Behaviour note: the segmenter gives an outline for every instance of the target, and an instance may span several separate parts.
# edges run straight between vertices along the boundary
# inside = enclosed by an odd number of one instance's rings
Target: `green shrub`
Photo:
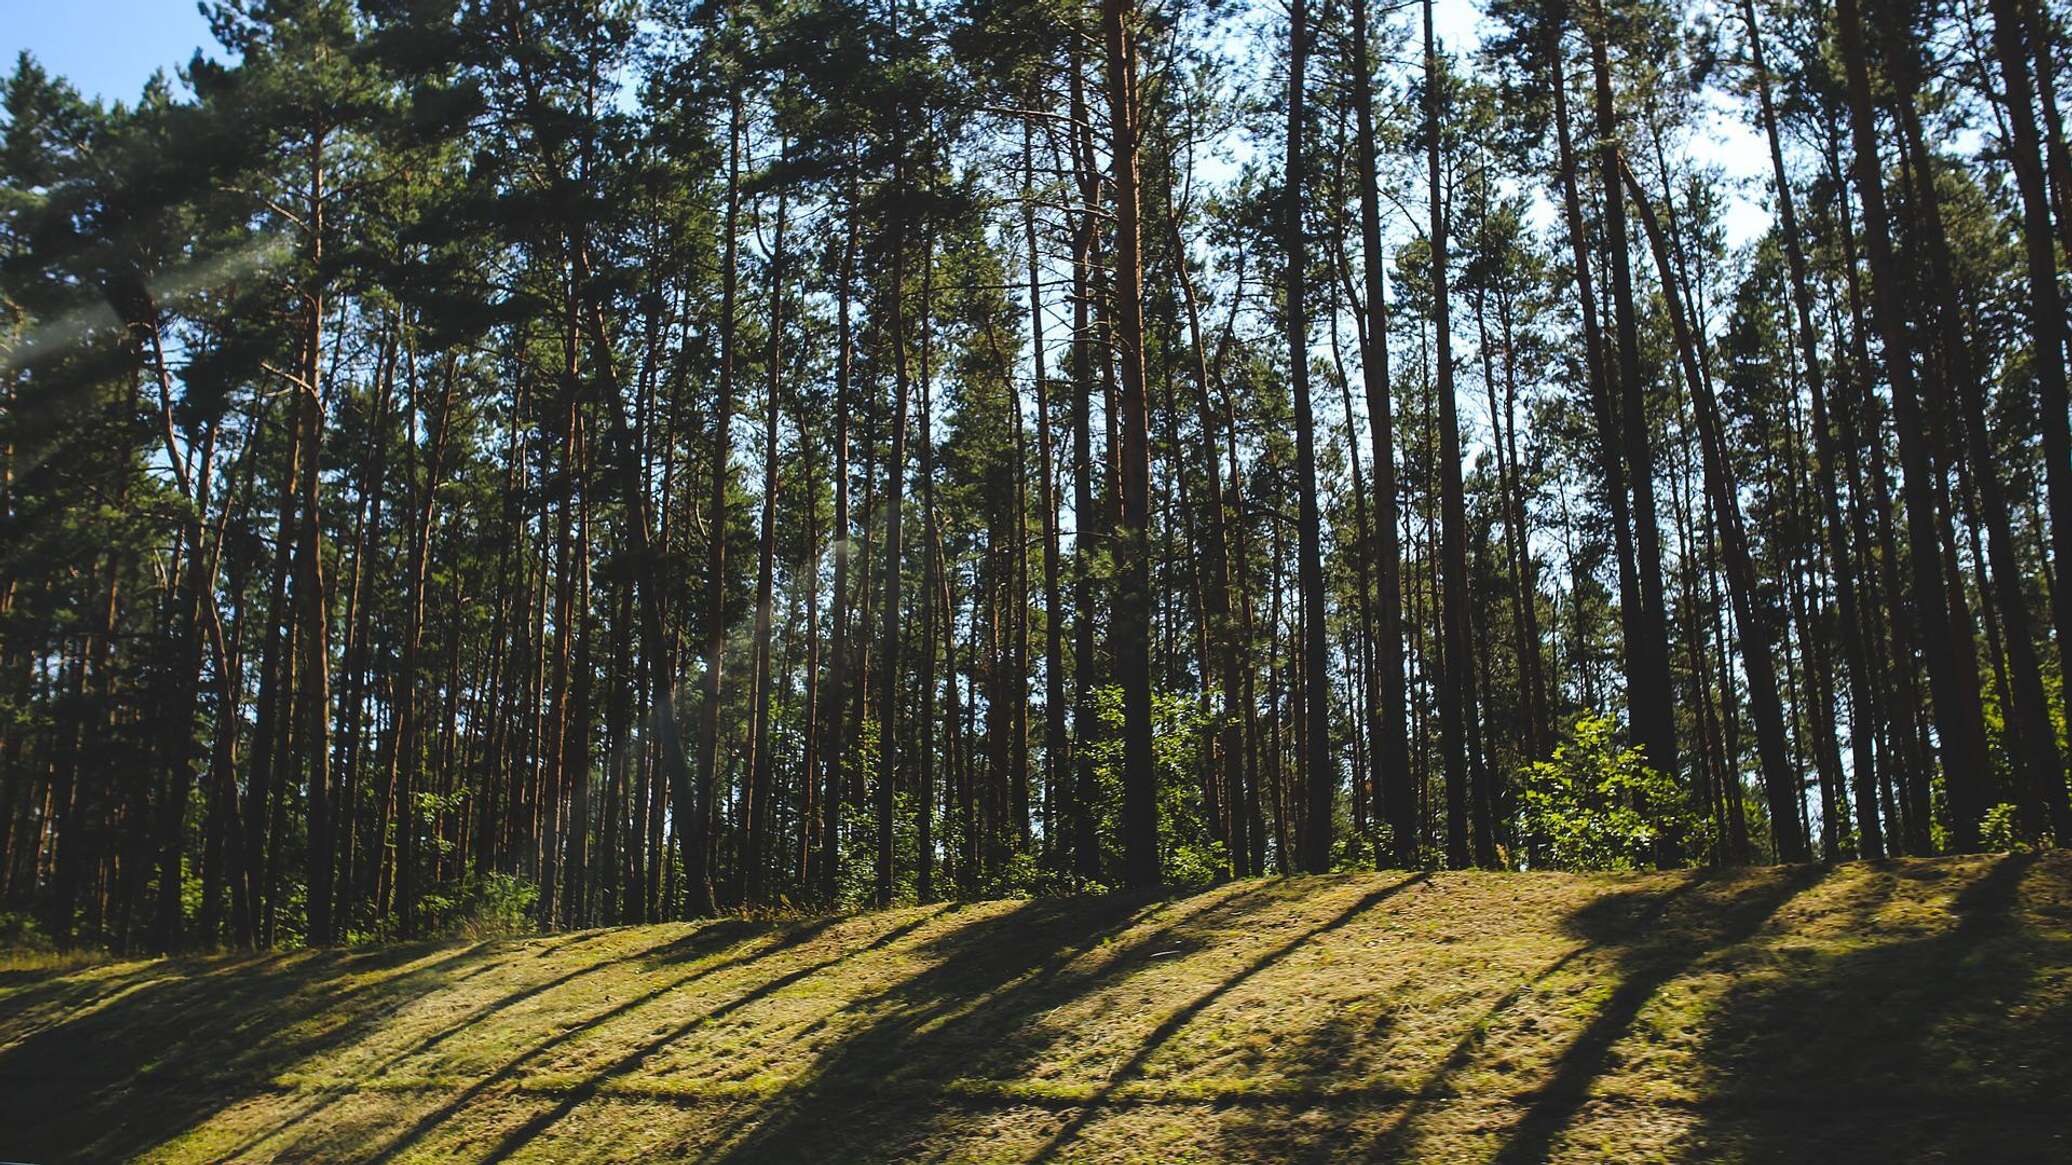
[[[1550,759],[1532,763],[1523,771],[1520,791],[1526,829],[1545,861],[1553,867],[1576,870],[1630,870],[1642,865],[1658,839],[1680,840],[1693,832],[1697,823],[1675,779],[1646,765],[1639,747],[1621,747],[1615,738],[1616,726],[1610,718],[1587,714],[1577,719]]]
[[[1987,851],[2028,852],[2031,847],[2022,830],[2017,808],[2013,803],[2002,802],[1992,806],[1986,811],[1980,826],[1980,839],[1982,847]]]
[[[47,952],[53,950],[54,946],[45,934],[37,921],[29,914],[13,912],[0,912],[0,948],[12,952]]]
[[[422,899],[438,931],[474,940],[529,934],[537,930],[533,912],[540,894],[536,883],[512,874],[494,873],[483,875],[470,874],[437,888]]]

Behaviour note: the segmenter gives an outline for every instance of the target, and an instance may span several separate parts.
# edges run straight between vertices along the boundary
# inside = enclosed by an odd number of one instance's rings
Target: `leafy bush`
[[[21,952],[47,952],[55,948],[37,921],[28,913],[0,912],[0,949]]]
[[[538,900],[539,888],[531,881],[511,874],[495,873],[484,875],[469,874],[454,882],[443,885],[424,897],[423,904],[431,914],[438,930],[473,940],[528,934],[536,929],[532,912]]]
[[[2028,852],[2031,848],[2022,830],[2017,808],[2013,803],[2001,802],[1990,807],[1986,812],[1980,826],[1981,845],[1986,851]]]
[[[1012,853],[978,887],[977,896],[981,898],[1024,898],[1066,895],[1078,889],[1070,872],[1046,866],[1037,855],[1028,853]]]
[[[1621,747],[1615,738],[1616,726],[1610,718],[1586,714],[1578,719],[1550,759],[1532,763],[1523,771],[1520,789],[1526,830],[1547,862],[1554,867],[1577,870],[1631,870],[1642,864],[1657,840],[1685,838],[1698,825],[1673,777],[1647,766],[1638,746]]]
[[[1203,798],[1204,741],[1216,722],[1192,693],[1154,691],[1152,711],[1154,760],[1158,801],[1161,879],[1173,887],[1210,885],[1227,862],[1222,844],[1214,839]],[[1121,686],[1111,684],[1095,689],[1096,710],[1104,727],[1101,735],[1084,746],[1091,756],[1102,796],[1096,828],[1105,857],[1104,866],[1118,875],[1123,842],[1121,818],[1126,720]]]

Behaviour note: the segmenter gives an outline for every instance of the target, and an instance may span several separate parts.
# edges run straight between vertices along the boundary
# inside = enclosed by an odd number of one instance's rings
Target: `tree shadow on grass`
[[[10,1045],[32,1037],[41,1031],[76,1017],[76,1010],[160,979],[177,977],[182,969],[168,959],[103,967],[91,966],[75,970],[45,971],[11,971],[0,977],[0,988],[6,991],[0,999],[0,1044]],[[255,959],[239,960],[246,967],[255,966]]]
[[[533,983],[470,1010],[454,1022],[390,1056],[369,1074],[379,1076],[407,1061],[436,1049],[454,1036],[501,1013],[589,975],[611,969],[627,961],[640,960],[652,966],[699,961],[768,930],[768,926],[743,919],[726,919],[701,926],[692,932],[641,951],[609,955],[596,961],[583,963],[550,978]],[[784,945],[803,940],[824,927],[824,923],[809,930],[801,928],[790,933]],[[542,949],[535,957],[544,958],[581,944],[572,942],[563,947]],[[486,964],[459,977],[464,979],[496,968],[497,964]]]
[[[639,1088],[660,1054],[701,1051],[701,1029],[757,1003],[825,977],[855,957],[902,942],[942,913],[918,914],[861,943],[803,964],[781,958],[844,920],[824,919],[778,928],[736,921],[707,924],[658,947],[580,959],[580,966],[541,965],[548,978],[523,982],[399,1042],[383,1030],[427,992],[503,969],[524,979],[539,943],[491,944],[444,952],[417,947],[242,959],[234,975],[207,964],[135,972],[59,992],[89,992],[94,1010],[30,1034],[0,1054],[0,1076],[27,1078],[47,1061],[67,1060],[67,1070],[1,1100],[0,1157],[122,1158],[167,1144],[290,1077],[297,1094],[254,1108],[260,1126],[230,1122],[236,1143],[206,1150],[224,1160],[255,1154],[385,1160],[478,1131],[446,1126],[465,1112],[533,1098],[523,1078],[568,1060],[571,1042],[675,992],[693,988],[719,997],[673,1017],[573,1085],[547,1088],[548,1104],[505,1132],[486,1159],[519,1154],[590,1099],[631,1086],[633,1096],[667,1094]],[[1056,1046],[1073,1055],[1073,1033],[1045,1024],[1046,1013],[1146,970],[1174,965],[1212,941],[1189,920],[1249,929],[1251,907],[1291,905],[1278,884],[1258,881],[1169,902],[1128,896],[1030,902],[928,935],[914,952],[923,969],[858,994],[788,1038],[826,1041],[810,1052],[797,1094],[743,1104],[734,1124],[698,1141],[709,1156],[785,1160],[892,1145],[926,1121],[879,1119],[897,1109],[917,1115],[961,1076],[1010,1085]],[[641,962],[650,980],[632,997],[573,1017],[452,1093],[422,1067],[461,1031],[514,1026],[505,1016],[553,1012],[554,993],[597,970]],[[1170,1019],[1134,1063],[1216,999],[1292,949],[1292,941]],[[695,986],[720,971],[746,968],[722,989]],[[542,949],[557,955],[596,939],[585,934]]]
[[[1632,944],[1618,948],[1617,979],[1609,997],[1554,1063],[1551,1076],[1527,1101],[1525,1111],[1494,1159],[1500,1165],[1544,1161],[1589,1098],[1592,1085],[1616,1066],[1611,1057],[1613,1045],[1630,1030],[1646,1004],[1668,983],[1687,972],[1709,953],[1749,940],[1789,901],[1827,876],[1828,867],[1800,866],[1762,877],[1753,888],[1730,894],[1713,909],[1657,915],[1650,932]],[[1602,925],[1612,916],[1595,902],[1570,918],[1571,929],[1584,939],[1602,938]]]
[[[1256,912],[1289,904],[1273,892],[1281,883],[1252,881],[1161,904],[1115,897],[1067,907],[1036,902],[943,936],[932,968],[853,1006],[870,1017],[826,1051],[775,1106],[744,1115],[709,1144],[700,1161],[909,1160],[985,1133],[973,1114],[1018,1105],[1055,1110],[1038,1156],[1051,1156],[1070,1143],[1101,1105],[1126,1103],[1117,1090],[1132,1082],[1159,1047],[1214,1003],[1320,934],[1336,928],[1409,883],[1385,886],[1261,954],[1160,1022],[1099,1085],[1082,1089],[1067,1079],[1053,1096],[1046,1061],[1055,1054],[1084,1055],[1083,1033],[1049,1019],[1053,1011],[1103,996],[1118,1008],[1128,1008],[1134,980],[1148,993],[1162,985],[1160,968],[1205,948],[1213,928],[1250,929]]]
[[[1979,1162],[2072,1161],[2072,925],[2072,854],[2007,856],[1956,866],[1876,868],[1851,935],[1827,949],[1787,948],[1777,964],[1746,968],[1721,1001],[1702,1053],[1712,1092],[1697,1129],[1700,1151],[1774,1161],[1927,1160]],[[1908,927],[1863,925],[1896,881],[1929,876],[1954,883],[1947,913]]]
[[[61,976],[10,993],[0,1031],[0,1157],[95,1159],[124,1157],[171,1141],[283,1074],[322,1067],[331,1056],[372,1037],[406,1005],[464,979],[582,948],[613,932],[593,931],[544,939],[479,942],[456,948],[419,943],[261,955],[164,959]],[[770,926],[732,919],[714,923],[650,949],[627,955],[605,955],[471,1012],[381,1065],[382,1070],[439,1045],[454,1034],[556,986],[636,957],[658,965],[703,958]],[[234,1158],[324,1107],[343,1090],[318,1088],[311,1101],[221,1154]]]
[[[407,1062],[433,1052],[445,1042],[509,1010],[583,978],[635,960],[654,966],[701,960],[771,929],[768,925],[741,919],[728,919],[706,924],[684,935],[642,950],[608,954],[470,1009],[466,1014],[394,1053],[361,1075],[377,1081]],[[331,1107],[355,1088],[350,1085],[311,1089],[311,1095],[292,1112],[260,1126],[223,1155],[233,1158],[250,1151]],[[595,930],[562,942],[528,942],[526,947],[539,947],[533,958],[545,958],[566,952],[612,932]],[[448,983],[461,982],[508,965],[506,960],[487,961],[448,979]],[[805,939],[825,925],[824,921],[810,930],[795,928],[790,936],[779,940],[779,947]],[[676,982],[682,983],[729,964],[717,964]]]
[[[1261,1105],[1218,1129],[1226,1152],[1294,1161],[1633,1159],[1786,1161],[1822,1165],[1859,1160],[2072,1161],[2072,965],[2072,854],[1934,863],[1853,863],[1834,871],[1808,867],[1693,876],[1670,891],[1603,895],[1568,916],[1565,928],[1581,942],[1459,1027],[1465,1032],[1410,1095],[1342,1090],[1278,1106]],[[1550,1013],[1521,1003],[1552,988],[1558,1015],[1561,982],[1604,993],[1549,1058],[1539,1058],[1532,1029]],[[1387,1035],[1338,1026],[1317,1031],[1291,1059],[1302,1061]],[[1522,1070],[1529,1089],[1502,1091],[1501,1081]],[[1791,905],[1789,926],[1772,922]]]
[[[1469,949],[1436,963],[1435,995],[1350,979],[1389,955],[1348,955],[1402,930],[1353,920],[1416,881],[1243,882],[1166,901],[1122,896],[983,907],[953,924],[939,911],[780,926],[731,919],[621,953],[583,948],[596,936],[459,949],[392,948],[95,971],[98,994],[69,983],[11,1003],[24,1036],[0,1021],[0,1158],[121,1159],[165,1144],[190,1130],[242,1140],[213,1158],[379,1159],[460,1153],[472,1159],[622,1157],[637,1150],[619,1137],[677,1138],[675,1149],[730,1164],[748,1161],[912,1160],[958,1152],[1005,1130],[995,1153],[1024,1161],[1106,1152],[1114,1136],[1137,1137],[1120,1151],[1151,1155],[1159,1126],[1226,1159],[1544,1159],[1594,1144],[1667,1145],[1659,1156],[1861,1160],[1870,1148],[1891,1159],[2072,1159],[2061,1139],[2072,1070],[2072,857],[1849,867],[1817,895],[1815,868],[1692,876],[1667,887],[1596,894],[1564,920],[1574,946],[1552,943],[1531,909],[1519,935],[1538,935],[1494,978]],[[1665,1106],[1632,1091],[1667,1065],[1698,1099]],[[1410,1063],[1386,1065],[1400,1007],[1422,1009]],[[265,1099],[199,1129],[280,1076],[311,1094]],[[577,981],[602,968],[636,966],[631,992]],[[396,1013],[462,977],[479,978],[470,993]],[[351,1087],[312,1084],[329,1060]],[[82,1011],[57,1019],[51,1009],[79,999]]]
[[[925,970],[846,1003],[843,1014],[870,1017],[826,1047],[781,1098],[756,1104],[701,1139],[699,1162],[754,1160],[786,1161],[896,1159],[901,1155],[882,1151],[919,1127],[921,1113],[940,1096],[938,1087],[965,1071],[977,1071],[1023,1051],[1014,1037],[1038,1015],[1071,999],[1080,988],[1064,984],[1074,961],[1174,904],[1119,894],[1079,900],[1031,900],[932,937],[918,953],[932,961]],[[1114,953],[1113,962],[1138,965],[1176,937],[1168,926]]]
[[[1322,1025],[1283,1058],[1298,1066],[1290,1088],[1236,1117],[1220,1118],[1216,1137],[1226,1153],[1307,1162],[1487,1159],[1518,1162],[1544,1159],[1600,1079],[1618,1069],[1613,1048],[1659,991],[1713,954],[1753,936],[1779,910],[1825,874],[1816,868],[1728,875],[1692,873],[1664,889],[1648,888],[1596,894],[1563,919],[1562,928],[1575,941],[1535,968],[1521,968],[1514,984],[1490,1001],[1450,1003],[1443,994],[1433,1005],[1393,999],[1370,1009],[1349,1009],[1347,1018]],[[1386,1043],[1403,1007],[1414,1007],[1425,1033],[1436,1024],[1455,1033],[1434,1046],[1429,1035],[1416,1034],[1400,1049],[1374,1050]],[[1572,1005],[1560,1001],[1604,992],[1563,1039],[1560,1025]],[[1373,1064],[1366,1073],[1347,1069],[1345,1052],[1364,1048]],[[1476,972],[1471,981],[1500,983],[1489,971]],[[1373,1019],[1351,1017],[1352,1010],[1378,1011]],[[1457,1104],[1477,1110],[1463,1119]]]
[[[921,1078],[938,1087],[960,1073],[1017,1054],[1014,1029],[1072,997],[1075,989],[1058,985],[1072,962],[1171,904],[1118,893],[1089,900],[1034,899],[931,938],[922,953],[934,961],[922,972],[848,1002],[844,1013],[872,1017],[823,1051],[780,1100],[756,1105],[705,1138],[699,1162],[751,1160],[873,1160],[873,1148],[916,1128],[918,1115],[939,1094],[933,1086],[915,1090],[896,1083]],[[1174,936],[1164,928],[1143,942],[1116,954],[1118,962],[1143,958],[1145,947]]]
[[[1435,1066],[1422,1074],[1422,1083],[1409,1092],[1392,1087],[1347,1087],[1343,1066],[1353,1062],[1356,1053],[1385,1046],[1396,1014],[1395,1006],[1384,1006],[1372,1021],[1325,1023],[1312,1031],[1285,1060],[1294,1065],[1285,1103],[1257,1106],[1243,1119],[1228,1123],[1219,1139],[1232,1154],[1254,1152],[1262,1144],[1272,1143],[1283,1160],[1317,1163],[1336,1161],[1371,1140],[1371,1155],[1384,1160],[1411,1156],[1409,1140],[1426,1110],[1455,1098],[1460,1075],[1475,1064],[1489,1047],[1492,1032],[1517,1007],[1577,962],[1634,941],[1705,880],[1701,875],[1686,878],[1665,890],[1636,890],[1603,894],[1570,915],[1565,929],[1579,941],[1481,1009]],[[1393,1119],[1377,1140],[1370,1126],[1384,1112]],[[1304,1123],[1293,1119],[1297,1111],[1322,1109],[1320,1118]]]
[[[1185,1026],[1240,985],[1275,966],[1300,947],[1341,928],[1384,901],[1430,878],[1422,871],[1373,890],[1320,925],[1308,929],[1277,946],[1173,1012],[1155,1028],[1120,1069],[1113,1074],[1094,1100],[1086,1104],[1038,1148],[1031,1158],[1032,1162],[1050,1162],[1085,1129],[1105,1104],[1115,1097],[1118,1088],[1140,1073],[1153,1055]]]
[[[869,952],[887,948],[944,913],[946,906],[919,915],[882,933],[868,943],[762,981],[754,987],[653,1036],[605,1066],[576,1087],[566,1090],[555,1104],[506,1134],[487,1154],[486,1160],[500,1161],[517,1152],[611,1082],[636,1073],[651,1056],[703,1026]],[[487,1089],[513,1078],[520,1067],[587,1030],[722,967],[755,961],[773,952],[760,950],[713,966],[613,1008],[542,1043],[461,1094],[421,1122],[376,1159],[387,1161]],[[792,946],[833,924],[832,918],[805,924],[781,946]]]
[[[493,955],[493,943],[450,949],[417,944],[364,950],[334,950],[227,960],[173,960],[150,964],[111,991],[102,990],[83,1010],[71,1010],[0,1049],[0,1156],[70,1160],[123,1158],[164,1143],[218,1111],[228,1095],[350,1044],[386,1019],[397,1007],[443,985],[454,969]]]

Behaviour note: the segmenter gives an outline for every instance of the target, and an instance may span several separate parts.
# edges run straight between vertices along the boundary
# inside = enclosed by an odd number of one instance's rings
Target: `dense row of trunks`
[[[1664,142],[1688,115],[1647,54],[1684,13],[1561,0],[1491,6],[1479,80],[1441,45],[1430,0],[1401,24],[1366,1],[1291,4],[1261,143],[1282,162],[1210,180],[1196,151],[1239,132],[1215,71],[1221,18],[1188,5],[717,4],[651,16],[510,0],[432,8],[281,0],[219,14],[230,64],[195,63],[187,97],[103,110],[23,60],[7,87],[0,623],[0,909],[58,941],[154,950],[408,937],[501,913],[544,927],[1389,864],[1509,867],[1551,861],[1520,803],[1527,765],[1553,757],[1577,713],[1613,711],[1647,763],[1676,778],[1702,828],[1655,834],[1636,861],[1829,860],[2071,838],[2061,684],[2072,661],[2072,478],[2060,268],[2072,241],[2072,176],[2055,90],[2062,15],[2021,0],[1921,13],[1863,0],[1788,19],[1742,0],[1724,40],[1766,154],[1767,229],[1728,271],[1699,166]],[[1934,144],[1956,117],[1987,127],[1977,159]],[[2014,189],[1997,204],[1980,176],[2004,161]],[[2019,286],[2012,321],[1985,292]]]

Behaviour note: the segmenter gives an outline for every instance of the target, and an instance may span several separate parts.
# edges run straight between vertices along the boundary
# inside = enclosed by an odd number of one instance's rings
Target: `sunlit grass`
[[[2054,856],[1627,876],[1385,873],[1241,882],[1170,900],[1113,898],[917,906],[843,918],[735,919],[507,940],[237,958],[19,967],[0,982],[0,1157],[33,1160],[638,1160],[673,1154],[724,1161],[1401,1159],[1486,1160],[2059,1159],[2072,1106],[2072,860]]]

